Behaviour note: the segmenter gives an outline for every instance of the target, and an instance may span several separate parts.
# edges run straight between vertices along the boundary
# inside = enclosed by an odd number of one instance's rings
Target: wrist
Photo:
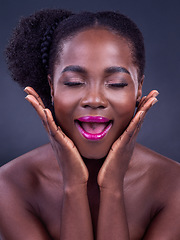
[[[124,200],[124,194],[122,189],[120,190],[121,189],[115,190],[113,189],[101,188],[100,192],[100,196],[101,202],[104,201],[112,202],[116,203],[114,202],[120,202],[123,198]]]
[[[118,196],[121,196],[123,192],[123,184],[118,184],[120,185],[112,186],[105,186],[107,187],[103,186],[99,186],[100,192],[100,194],[110,194]]]
[[[122,192],[123,190],[124,182],[124,178],[118,178],[118,180],[116,179],[115,181],[115,178],[111,178],[113,179],[106,181],[108,180],[104,181],[98,181],[98,183],[100,191],[118,192]]]
[[[87,183],[82,183],[84,184],[64,184],[64,189],[63,187],[64,193],[64,194],[69,195],[73,195],[86,194],[87,196]]]

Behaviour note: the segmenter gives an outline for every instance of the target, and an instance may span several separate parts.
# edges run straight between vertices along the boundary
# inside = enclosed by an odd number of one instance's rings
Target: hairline
[[[50,74],[53,80],[54,70],[56,65],[60,64],[60,57],[63,52],[63,47],[66,42],[66,41],[70,41],[76,36],[79,34],[89,30],[104,30],[108,31],[112,33],[118,37],[122,39],[126,40],[127,43],[130,50],[132,59],[132,63],[134,64],[137,69],[138,75],[138,83],[140,83],[142,76],[140,76],[140,70],[138,66],[139,65],[135,63],[134,59],[136,59],[135,54],[135,48],[134,44],[131,39],[126,36],[123,36],[123,32],[122,34],[115,29],[107,25],[104,25],[96,21],[93,26],[86,26],[81,28],[76,31],[76,30],[67,36],[66,36],[58,41],[58,45],[56,49],[56,55],[54,63],[54,65],[52,68],[53,72],[50,72]]]

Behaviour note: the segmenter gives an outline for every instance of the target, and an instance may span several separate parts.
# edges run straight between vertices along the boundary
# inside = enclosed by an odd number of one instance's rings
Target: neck
[[[100,169],[104,162],[106,158],[106,157],[99,159],[88,159],[83,157],[83,160],[87,168],[89,173],[89,177],[87,187],[87,192],[89,203],[92,219],[93,227],[94,231],[94,235],[96,235],[97,229],[98,220],[98,216],[100,200],[100,192],[99,187],[97,181],[97,177]]]
[[[90,159],[83,157],[82,157],[85,164],[88,170],[90,175],[95,175],[97,176],[100,169],[104,162],[106,158],[106,156],[100,159]]]

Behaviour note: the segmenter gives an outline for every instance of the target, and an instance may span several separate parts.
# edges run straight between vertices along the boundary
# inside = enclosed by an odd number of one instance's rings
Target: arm
[[[108,239],[115,240],[121,240],[119,239],[125,240],[129,239],[129,232],[128,227],[125,210],[124,201],[123,190],[121,191],[112,192],[105,190],[101,190],[100,197],[100,207],[98,223],[98,235],[97,239],[100,240],[104,240]]]
[[[60,128],[56,126],[51,113],[49,109],[45,109],[45,108],[41,100],[37,94],[33,89],[28,87],[25,91],[29,94],[26,98],[33,106],[42,120],[46,130],[47,130],[50,140],[53,149],[62,172],[64,189],[63,202],[61,214],[61,228],[60,239],[63,240],[82,240],[80,239],[93,240],[93,235],[92,224],[88,200],[87,191],[88,171],[77,149],[72,141],[64,134]]]
[[[71,189],[65,190],[64,194],[62,211],[61,222],[61,239],[78,240],[85,240],[83,239],[92,240],[93,238],[93,234],[92,225],[90,213],[86,187],[84,187],[84,190],[81,186],[80,189]]]
[[[133,151],[137,135],[140,129],[141,125],[146,113],[150,108],[157,100],[155,97],[158,95],[157,91],[152,91],[147,97],[142,99],[138,110],[135,116],[130,123],[128,127],[120,137],[112,146],[108,155],[102,167],[99,172],[98,177],[98,182],[100,189],[100,206],[98,224],[98,240],[121,240],[129,240],[129,232],[126,214],[124,202],[123,186],[125,173],[126,173]]]

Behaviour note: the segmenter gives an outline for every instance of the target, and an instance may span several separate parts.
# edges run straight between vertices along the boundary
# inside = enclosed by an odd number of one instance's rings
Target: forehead
[[[63,65],[70,64],[74,64],[73,61],[75,61],[77,65],[82,65],[86,62],[95,62],[93,63],[99,62],[103,62],[106,64],[114,64],[116,65],[120,63],[120,61],[126,64],[132,63],[131,48],[129,42],[124,38],[111,31],[104,29],[98,29],[89,29],[81,32],[77,34],[69,39],[63,42],[62,49],[59,59],[59,63]]]

